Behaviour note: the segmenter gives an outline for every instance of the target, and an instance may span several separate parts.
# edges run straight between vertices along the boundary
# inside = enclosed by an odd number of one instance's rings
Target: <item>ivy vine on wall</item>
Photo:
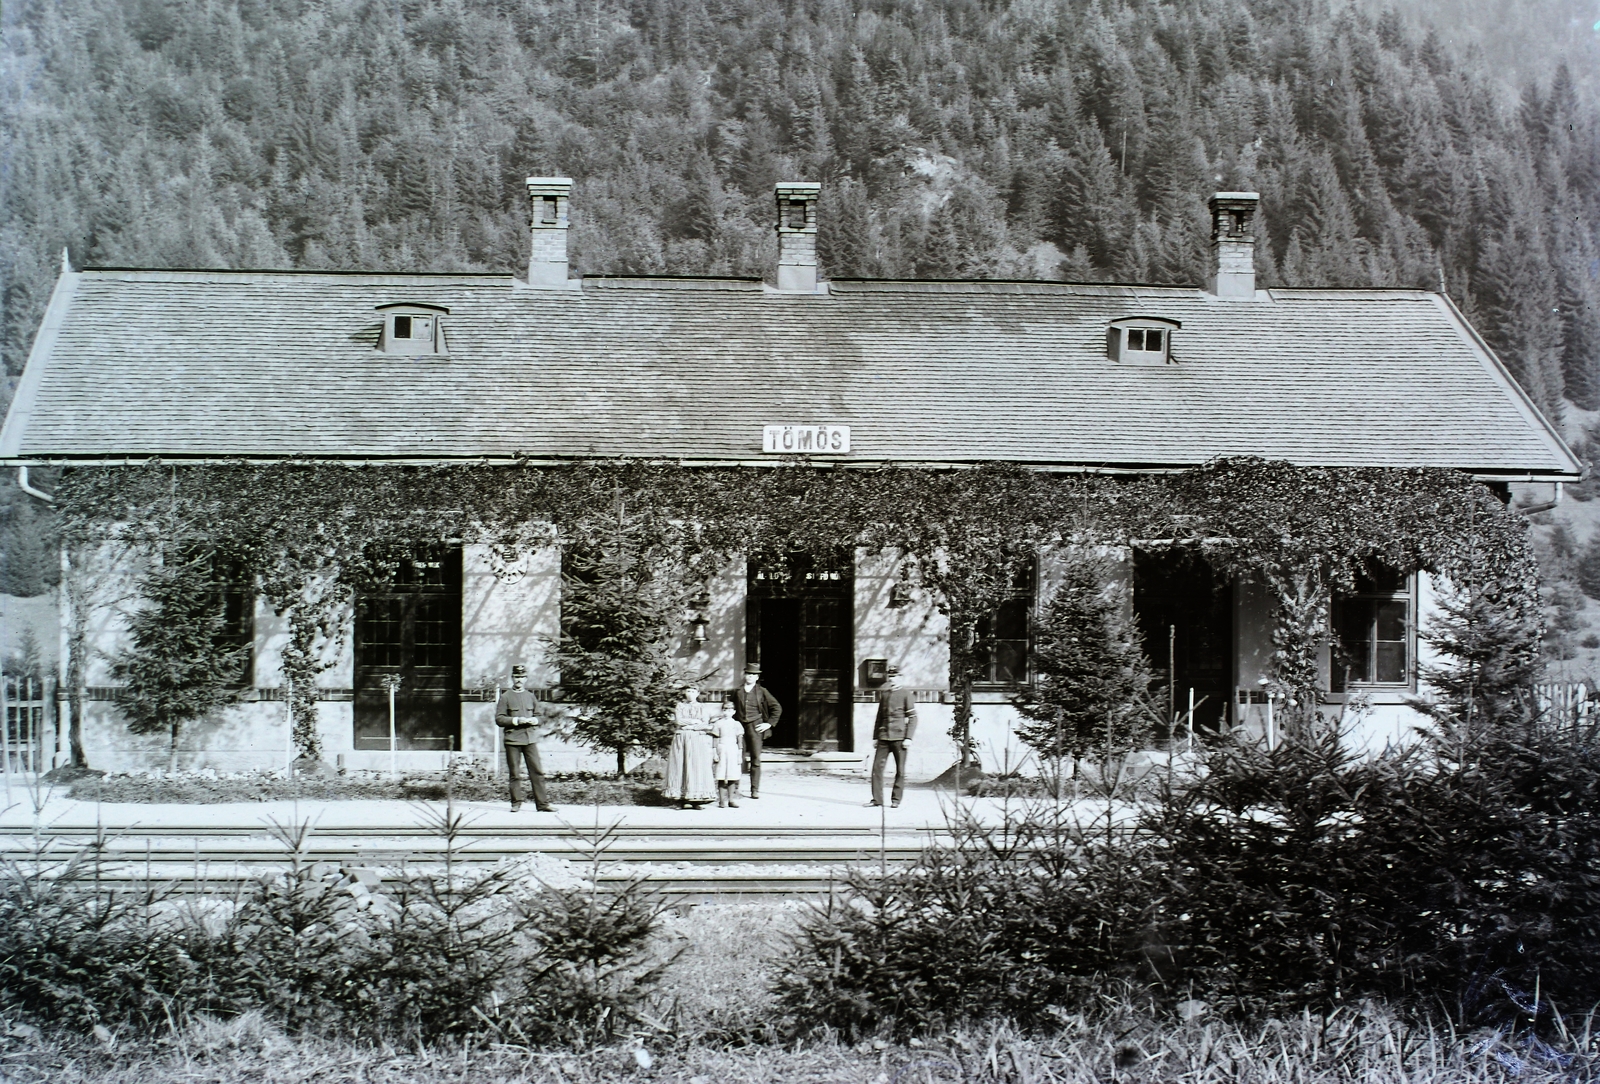
[[[1491,582],[1509,598],[1534,597],[1537,577],[1524,522],[1483,485],[1458,472],[1428,468],[1305,468],[1253,458],[1231,458],[1177,473],[1130,476],[1035,471],[1008,464],[941,470],[896,467],[868,470],[790,461],[768,468],[724,468],[629,460],[543,465],[348,466],[289,462],[270,465],[193,466],[162,464],[68,470],[57,489],[63,535],[69,542],[200,543],[219,549],[255,573],[265,598],[289,620],[291,645],[284,664],[306,722],[300,745],[314,754],[310,712],[321,643],[334,642],[357,587],[389,578],[398,548],[449,540],[519,548],[578,544],[603,532],[618,495],[624,493],[656,548],[687,568],[737,556],[772,563],[791,551],[826,552],[841,547],[900,550],[913,574],[942,601],[951,621],[951,686],[957,695],[955,738],[965,747],[971,687],[980,662],[974,629],[1009,593],[1016,555],[1069,544],[1199,551],[1221,577],[1253,580],[1269,589],[1276,608],[1274,678],[1279,691],[1302,704],[1313,704],[1332,591],[1351,588],[1367,562],[1439,572],[1456,582]]]

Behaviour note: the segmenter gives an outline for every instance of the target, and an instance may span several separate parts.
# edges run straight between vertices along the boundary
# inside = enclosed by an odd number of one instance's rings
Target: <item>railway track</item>
[[[929,833],[901,830],[886,836],[867,828],[728,826],[720,828],[620,826],[595,830],[562,825],[522,825],[507,827],[466,826],[458,835],[453,853],[454,861],[480,867],[528,858],[569,863],[569,873],[612,884],[638,878],[668,894],[690,896],[809,895],[827,892],[849,867],[898,865],[913,860],[929,840]],[[159,825],[102,832],[87,826],[47,828],[0,827],[0,855],[23,861],[41,851],[48,861],[60,861],[83,848],[98,844],[98,878],[109,883],[163,883],[181,891],[228,891],[247,880],[287,868],[291,849],[265,827],[244,829],[202,825]],[[422,826],[318,825],[307,829],[299,841],[299,860],[345,871],[366,870],[380,877],[403,868],[434,866],[445,860],[447,845],[436,831]]]

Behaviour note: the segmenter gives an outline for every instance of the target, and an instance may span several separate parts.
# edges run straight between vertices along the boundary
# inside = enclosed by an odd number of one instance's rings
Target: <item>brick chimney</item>
[[[775,187],[779,249],[777,276],[777,290],[794,292],[816,292],[818,283],[816,245],[817,227],[817,204],[821,184],[810,182],[780,182]]]
[[[568,282],[569,263],[567,246],[568,206],[572,181],[563,177],[529,177],[526,181],[531,213],[531,251],[528,279],[529,285],[565,287]]]
[[[1260,196],[1253,192],[1218,192],[1209,200],[1212,219],[1211,245],[1213,258],[1212,274],[1207,284],[1209,292],[1220,298],[1251,298],[1255,297],[1254,247],[1253,222]]]

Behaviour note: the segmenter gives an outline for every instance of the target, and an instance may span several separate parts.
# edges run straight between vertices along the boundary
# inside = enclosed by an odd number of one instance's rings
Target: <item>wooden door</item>
[[[387,681],[398,677],[399,685],[395,695],[395,727],[398,749],[445,751],[460,748],[461,556],[460,547],[442,547],[402,560],[391,583],[357,595],[355,630],[355,749],[388,749],[390,720]]]

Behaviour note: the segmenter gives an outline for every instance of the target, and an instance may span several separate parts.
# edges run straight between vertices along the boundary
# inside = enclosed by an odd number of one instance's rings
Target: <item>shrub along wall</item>
[[[1486,488],[1460,473],[1431,469],[1312,469],[1253,459],[1227,459],[1175,474],[1129,477],[1035,472],[1003,464],[941,471],[901,468],[856,471],[794,461],[770,468],[716,469],[631,461],[589,462],[560,467],[463,465],[408,468],[294,464],[191,467],[165,464],[69,470],[57,489],[63,536],[73,542],[115,540],[137,546],[203,544],[254,572],[266,597],[290,622],[285,668],[297,719],[311,719],[319,637],[333,636],[354,585],[390,578],[409,548],[450,538],[516,550],[539,546],[599,549],[625,514],[653,564],[695,581],[733,555],[775,565],[789,551],[827,552],[856,546],[904,553],[902,574],[941,597],[951,619],[951,686],[958,693],[957,738],[963,738],[979,661],[974,645],[976,624],[1008,595],[1016,562],[1045,547],[1072,545],[1183,547],[1200,552],[1224,577],[1246,577],[1266,585],[1276,603],[1275,673],[1281,692],[1308,705],[1332,590],[1351,587],[1366,562],[1378,559],[1400,570],[1431,569],[1460,581],[1490,581],[1508,595],[1534,597],[1535,570],[1523,522]],[[80,635],[89,594],[81,572],[68,581]],[[305,752],[314,753],[314,730],[307,724],[298,735]],[[69,694],[82,683],[69,672]]]
[[[1600,749],[1595,738],[1498,725],[1373,761],[1350,757],[1332,733],[1265,752],[1244,746],[1212,754],[1209,774],[1189,787],[1159,792],[1134,824],[1078,823],[1079,807],[1044,801],[1027,806],[1002,829],[962,824],[955,845],[931,849],[916,869],[853,878],[844,897],[809,920],[782,985],[783,1001],[797,1027],[829,1026],[856,1035],[887,1026],[911,1033],[989,1012],[1036,1026],[1132,985],[1169,1002],[1201,998],[1222,1011],[1250,1015],[1311,1009],[1325,1013],[1372,997],[1467,1024],[1555,1026],[1556,1013],[1580,1020],[1600,1003]]]

